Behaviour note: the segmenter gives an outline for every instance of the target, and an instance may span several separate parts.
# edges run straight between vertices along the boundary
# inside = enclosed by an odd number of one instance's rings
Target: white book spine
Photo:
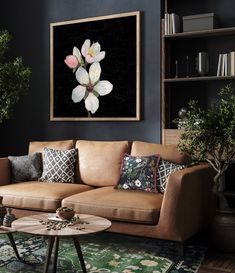
[[[169,14],[167,13],[165,13],[164,20],[164,27],[165,35],[169,34],[168,31],[168,18]]]
[[[231,68],[231,76],[235,76],[235,51],[231,51],[233,52],[230,52],[230,56]]]

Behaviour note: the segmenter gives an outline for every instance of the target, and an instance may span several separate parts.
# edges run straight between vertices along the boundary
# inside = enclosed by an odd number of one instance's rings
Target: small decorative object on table
[[[73,208],[71,207],[61,207],[57,209],[56,212],[57,215],[60,219],[65,220],[69,220],[73,218],[75,214],[75,212]]]
[[[2,204],[2,200],[3,198],[1,195],[0,197],[0,226],[3,222],[3,220],[6,213],[6,207]]]
[[[10,208],[5,209],[7,210],[7,213],[4,217],[3,221],[3,225],[7,227],[11,227],[12,222],[15,220],[16,220],[16,219],[15,215],[11,213],[12,209]]]

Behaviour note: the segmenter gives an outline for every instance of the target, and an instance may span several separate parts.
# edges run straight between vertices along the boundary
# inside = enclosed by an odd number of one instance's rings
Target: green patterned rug
[[[197,271],[204,257],[206,249],[204,246],[186,245],[184,261],[177,258],[176,247],[173,242],[122,235],[111,233],[99,233],[92,235],[87,235],[80,238],[81,246],[88,273],[193,273]],[[21,273],[41,273],[45,259],[46,243],[42,237],[25,235],[17,233],[13,234],[20,256],[26,260],[31,262],[31,264],[22,263],[17,260],[9,243],[7,236],[2,234],[0,236],[0,273],[10,273],[14,272]],[[82,272],[79,262],[72,240],[68,239],[60,239],[57,273],[78,273]]]

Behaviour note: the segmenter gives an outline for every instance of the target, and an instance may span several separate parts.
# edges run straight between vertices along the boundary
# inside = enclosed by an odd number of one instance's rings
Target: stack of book
[[[227,53],[223,54],[219,54],[217,70],[217,76],[235,76],[235,51],[234,51]]]
[[[170,13],[165,13],[164,21],[165,23],[165,35],[174,34],[180,32],[180,19],[178,15],[174,13],[168,14]]]

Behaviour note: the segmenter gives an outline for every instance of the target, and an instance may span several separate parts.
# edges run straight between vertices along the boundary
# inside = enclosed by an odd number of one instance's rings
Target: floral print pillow
[[[144,156],[132,156],[124,153],[121,172],[120,179],[118,183],[115,187],[117,189],[133,190],[137,190],[151,192],[157,192],[156,173],[156,169],[158,165],[160,157],[158,155]]]

